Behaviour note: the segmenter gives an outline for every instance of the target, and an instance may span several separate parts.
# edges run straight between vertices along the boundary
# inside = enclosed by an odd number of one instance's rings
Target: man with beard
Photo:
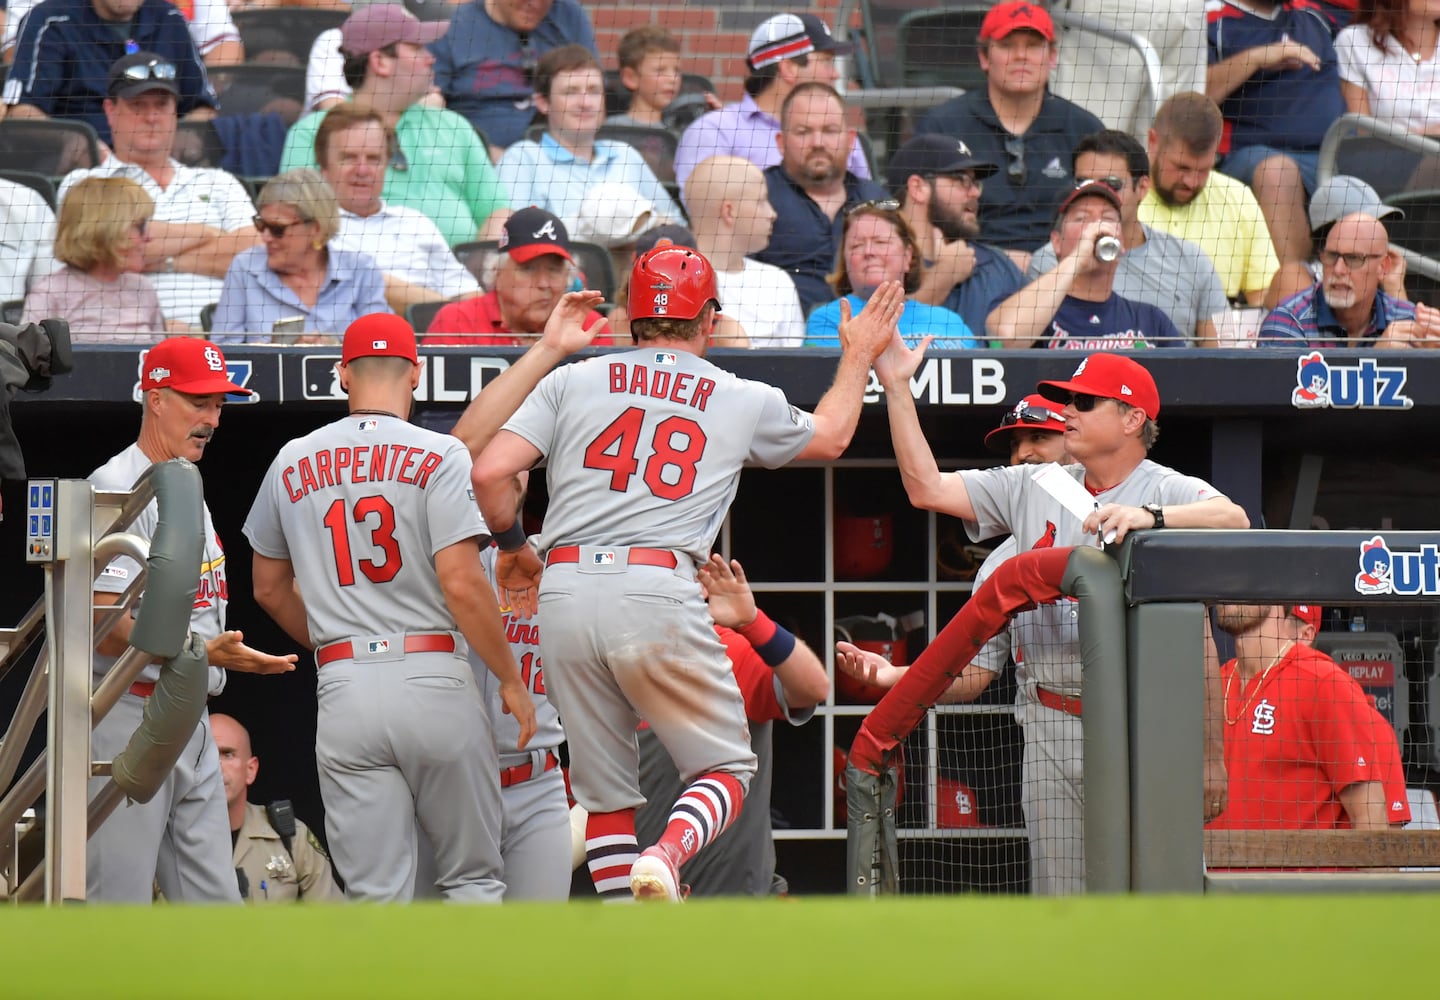
[[[1385,829],[1389,825],[1381,754],[1375,748],[1383,720],[1372,710],[1362,688],[1346,671],[1302,640],[1303,622],[1282,606],[1220,604],[1216,610],[1216,624],[1235,638],[1236,657],[1221,667],[1224,721],[1224,755],[1229,784],[1228,801],[1219,815],[1207,824],[1210,829]]]
[[[741,156],[723,155],[706,158],[693,169],[685,185],[683,200],[691,221],[695,248],[713,264],[722,301],[730,304],[726,315],[742,326],[750,347],[800,347],[804,342],[805,324],[794,282],[781,269],[746,256],[764,248],[769,241],[777,214],[768,199],[768,190],[762,170]]]
[[[879,184],[860,178],[846,169],[847,154],[856,134],[846,123],[844,103],[837,92],[826,84],[810,81],[795,88],[781,107],[781,129],[777,136],[782,162],[764,170],[770,202],[778,216],[767,246],[754,257],[788,272],[795,283],[804,313],[835,298],[835,292],[824,279],[835,267],[845,211],[866,200],[885,199],[885,191]]]
[[[1114,291],[1125,298],[1153,305],[1166,313],[1180,332],[1198,346],[1217,346],[1216,317],[1224,313],[1228,304],[1218,275],[1206,254],[1197,245],[1143,225],[1138,218],[1137,209],[1151,187],[1149,160],[1144,148],[1132,137],[1120,131],[1107,130],[1084,137],[1074,154],[1073,169],[1078,184],[1087,181],[1109,185],[1120,199],[1121,237],[1125,249],[1115,273]],[[1028,276],[1034,280],[1054,269],[1058,261],[1054,248],[1046,245],[1033,254]]]
[[[1359,213],[1347,215],[1331,227],[1321,252],[1322,280],[1283,302],[1266,317],[1259,334],[1260,340],[1312,347],[1440,347],[1440,310],[1394,298],[1380,287],[1391,266],[1387,229],[1375,216]]]
[[[1194,243],[1204,249],[1222,280],[1227,298],[1236,303],[1273,308],[1279,301],[1304,289],[1312,282],[1302,265],[1280,266],[1263,212],[1247,186],[1214,170],[1224,124],[1218,108],[1208,97],[1196,91],[1171,96],[1160,108],[1148,136],[1151,188],[1138,207],[1137,217],[1142,224]]]
[[[976,239],[980,234],[978,212],[984,181],[998,170],[996,165],[976,158],[964,141],[936,134],[912,136],[891,158],[886,173],[887,186],[899,201],[901,214],[914,232],[925,256],[921,284],[912,298],[957,312],[974,332],[983,331],[990,305],[1025,285],[1024,274],[1005,253]]]

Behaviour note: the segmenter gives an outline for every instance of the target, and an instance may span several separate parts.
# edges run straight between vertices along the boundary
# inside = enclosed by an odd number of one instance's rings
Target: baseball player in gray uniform
[[[146,804],[128,802],[116,810],[90,837],[87,854],[87,898],[94,901],[150,903],[156,883],[167,900],[181,902],[240,902],[238,885],[231,859],[228,816],[217,751],[210,734],[208,715],[204,715],[160,791]],[[229,379],[223,354],[212,342],[189,338],[163,340],[140,356],[142,419],[138,441],[109,460],[88,478],[97,489],[128,490],[152,464],[177,458],[198,462],[216,429],[226,394],[249,394]],[[191,631],[205,639],[210,666],[210,695],[223,691],[227,669],[263,674],[293,670],[297,656],[271,656],[245,645],[242,632],[225,630],[228,595],[225,556],[207,504],[202,512],[205,540],[199,585],[191,616]],[[121,751],[139,725],[158,676],[158,666],[151,664],[92,732],[92,754],[98,760],[108,760]],[[94,584],[96,606],[115,605],[141,568],[134,560],[117,556],[102,569]],[[94,668],[98,680],[127,648],[133,619],[124,614],[97,646]],[[159,507],[152,501],[128,530],[148,540],[156,528]],[[92,796],[108,779],[98,778],[91,781]]]
[[[719,304],[714,272],[705,257],[664,241],[633,264],[628,305],[636,350],[588,359],[548,374],[479,456],[473,476],[478,503],[501,549],[496,575],[512,608],[564,610],[548,617],[541,639],[548,683],[563,710],[572,763],[572,791],[589,814],[586,830],[587,861],[599,895],[679,900],[678,869],[734,821],[755,768],[741,697],[696,581],[747,462],[775,468],[797,458],[835,458],[844,451],[857,423],[870,364],[894,337],[903,297],[896,282],[883,285],[853,319],[846,310],[841,327],[842,355],[834,384],[811,415],[796,409],[773,387],[736,377],[703,359]],[[641,803],[635,731],[642,718],[654,729],[687,784],[658,843],[639,856],[633,814]],[[514,515],[511,479],[543,459],[548,461],[544,574]]]
[[[467,641],[498,679],[500,697],[520,723],[516,746],[523,749],[536,732],[535,713],[501,626],[496,597],[481,567],[479,541],[487,533],[469,493],[470,455],[457,439],[410,425],[407,419],[420,374],[413,329],[390,313],[363,316],[346,329],[339,378],[349,397],[351,414],[284,446],[268,471],[243,530],[253,546],[255,598],[296,641],[315,649],[318,677],[317,761],[332,857],[351,898],[383,901],[408,900],[414,892],[417,822],[435,848],[437,890],[453,901],[498,901],[501,897],[499,766],[487,714],[466,659]]]
[[[1249,527],[1245,512],[1209,484],[1152,462],[1145,455],[1158,434],[1159,395],[1152,377],[1136,360],[1099,352],[1084,359],[1069,381],[1041,382],[1038,393],[1063,407],[1065,449],[1077,463],[1064,468],[1094,496],[1094,510],[1081,522],[1033,481],[1034,469],[1022,466],[941,474],[924,438],[907,383],[928,346],[928,338],[914,350],[898,342],[875,365],[886,392],[893,443],[907,493],[915,506],[961,517],[972,540],[1010,532],[1019,550],[1043,546],[1093,545],[1101,538],[1118,542],[1132,529]],[[1044,894],[1076,893],[1084,890],[1083,815],[1080,661],[1074,604],[1063,600],[1017,615],[1010,634],[1026,667],[1017,698],[1017,718],[1025,732],[1022,800],[1030,841],[1033,891]],[[1206,818],[1223,808],[1223,751],[1218,725],[1218,677],[1207,657]]]

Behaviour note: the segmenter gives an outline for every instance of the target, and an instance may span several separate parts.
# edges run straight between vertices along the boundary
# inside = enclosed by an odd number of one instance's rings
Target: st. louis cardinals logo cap
[[[250,395],[252,391],[230,381],[225,360],[219,347],[208,340],[178,337],[163,340],[149,349],[142,358],[140,387],[142,391],[164,388],[191,395],[207,395],[221,393]]]
[[[1119,400],[1140,409],[1151,419],[1158,419],[1160,408],[1158,390],[1152,376],[1145,368],[1131,358],[1109,353],[1095,353],[1083,360],[1069,381],[1047,381],[1038,383],[1037,391],[1049,401],[1068,404],[1071,394],[1075,393]]]
[[[536,206],[531,206],[515,212],[505,224],[498,240],[498,248],[507,253],[518,263],[525,263],[545,254],[553,254],[573,262],[568,231],[563,223],[557,216]]]
[[[375,312],[360,317],[349,325],[345,333],[342,351],[342,364],[348,364],[357,358],[372,357],[399,357],[418,364],[415,332],[405,319],[391,312]]]
[[[1317,630],[1321,627],[1323,611],[1322,607],[1314,604],[1299,604],[1289,607],[1289,614],[1304,623],[1310,625]]]

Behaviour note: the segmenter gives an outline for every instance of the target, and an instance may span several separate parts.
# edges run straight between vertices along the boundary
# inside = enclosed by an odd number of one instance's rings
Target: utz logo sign
[[[1403,366],[1382,366],[1373,359],[1363,357],[1355,366],[1330,365],[1320,351],[1311,351],[1301,356],[1297,363],[1297,384],[1292,393],[1292,405],[1299,409],[1411,409],[1414,401],[1402,393],[1409,372]]]
[[[1355,581],[1355,592],[1366,595],[1383,595],[1390,594],[1407,596],[1440,594],[1440,546],[1433,544],[1422,545],[1418,551],[1392,551],[1381,535],[1361,544],[1359,556],[1359,569]]]

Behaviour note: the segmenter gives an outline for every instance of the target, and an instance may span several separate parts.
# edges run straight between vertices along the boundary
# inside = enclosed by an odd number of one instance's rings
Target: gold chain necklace
[[[1226,724],[1232,726],[1236,725],[1263,686],[1265,680],[1270,670],[1284,658],[1295,644],[1293,640],[1286,643],[1277,654],[1262,671],[1254,688],[1242,704],[1234,719],[1230,718],[1228,708],[1233,681],[1238,674],[1238,659],[1236,671],[1227,679],[1224,695],[1224,720]],[[1245,687],[1242,683],[1242,694]]]

